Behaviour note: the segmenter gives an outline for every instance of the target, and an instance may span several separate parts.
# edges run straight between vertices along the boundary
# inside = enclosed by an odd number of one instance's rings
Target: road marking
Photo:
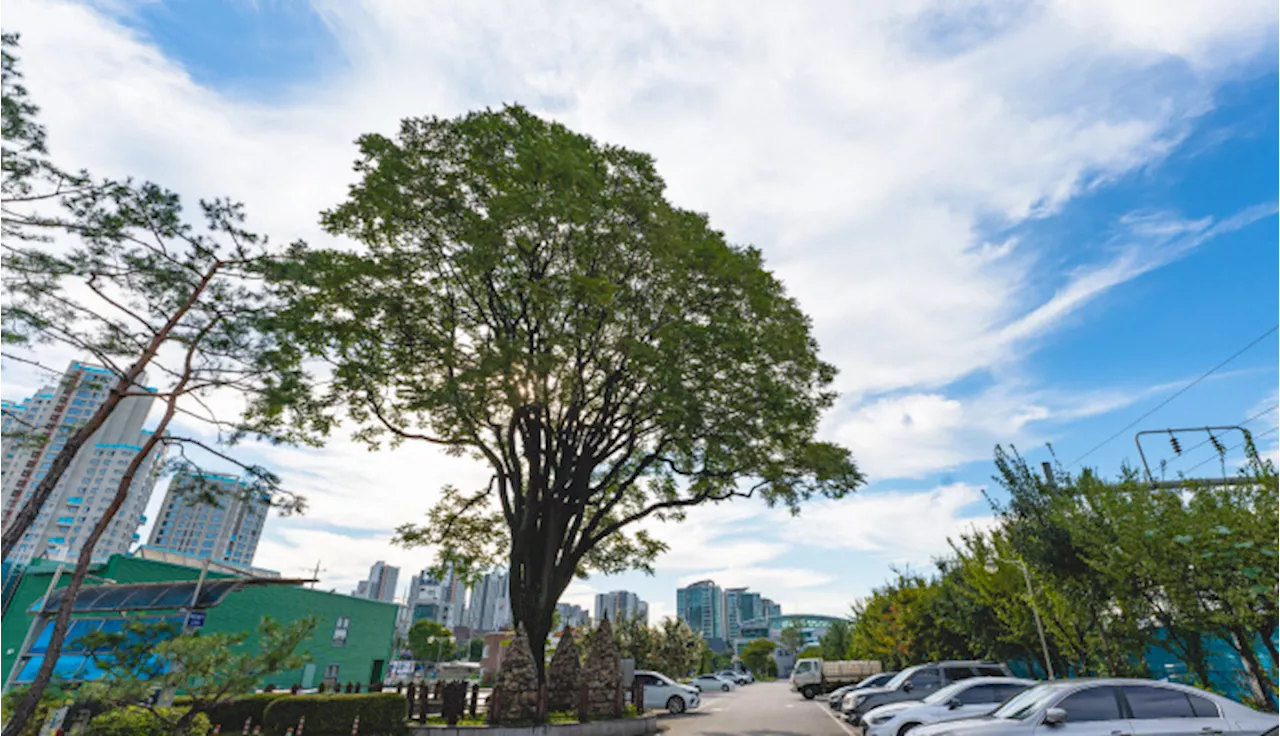
[[[823,708],[821,704],[813,704],[819,708],[834,721],[846,732],[852,736],[859,736],[858,732],[851,727],[833,713],[833,712],[829,707]]]

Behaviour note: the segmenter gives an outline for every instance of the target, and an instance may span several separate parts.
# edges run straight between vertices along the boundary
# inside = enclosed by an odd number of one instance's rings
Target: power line
[[[1182,472],[1188,475],[1193,471],[1216,458],[1225,458],[1226,455],[1244,446],[1245,442],[1243,441],[1227,449],[1222,455],[1216,453],[1212,456],[1206,459]],[[1255,441],[1258,438],[1263,437],[1276,432],[1280,427],[1274,427],[1263,432],[1251,436]]]
[[[1068,467],[1077,465],[1092,454],[1122,435],[1159,410],[1219,370],[1280,329],[1280,324],[1277,324],[1224,360],[1193,380],[1160,403],[1107,438],[1090,449],[1075,460],[1068,464]]]
[[[1276,411],[1280,406],[1271,406],[1242,421],[1241,426],[1246,425],[1271,412]],[[1211,437],[1182,452],[1182,456],[1187,457],[1191,455],[1196,450],[1212,442],[1214,438]]]

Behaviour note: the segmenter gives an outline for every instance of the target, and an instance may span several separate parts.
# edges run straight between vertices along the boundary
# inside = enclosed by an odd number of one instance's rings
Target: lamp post
[[[998,570],[998,563],[1002,562],[1017,565],[1022,571],[1026,585],[1028,598],[1036,625],[1042,649],[1047,675],[1050,680],[1056,680],[1042,623],[1034,597],[1033,589],[1028,567],[1024,561],[1016,559],[1006,559],[992,556],[985,564],[985,570],[990,574],[994,575]]]

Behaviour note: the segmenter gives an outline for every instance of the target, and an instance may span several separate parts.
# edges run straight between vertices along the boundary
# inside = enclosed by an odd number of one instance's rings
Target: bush
[[[247,719],[252,719],[252,724],[257,725],[265,724],[265,710],[273,701],[286,696],[287,692],[274,692],[243,695],[215,707],[208,712],[211,724],[220,726],[223,733],[239,732]]]
[[[170,731],[166,723],[145,708],[131,706],[105,712],[93,718],[90,722],[85,736],[170,736]],[[185,736],[206,736],[211,729],[209,719],[203,714],[197,714],[187,730]],[[161,708],[156,710],[165,718],[175,721],[185,713],[185,709],[175,708]]]
[[[272,702],[266,709],[264,720],[264,733],[268,736],[282,736],[290,726],[296,726],[301,717],[306,716],[305,733],[309,736],[348,736],[355,716],[360,717],[360,733],[381,736],[399,736],[404,730],[408,712],[408,704],[404,695],[385,692],[368,694],[305,695],[286,695]]]

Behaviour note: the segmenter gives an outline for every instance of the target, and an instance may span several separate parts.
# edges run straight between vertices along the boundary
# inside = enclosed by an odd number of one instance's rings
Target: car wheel
[[[721,686],[721,690],[724,692],[729,692],[730,690],[730,686],[726,684]]]
[[[906,736],[906,734],[920,725],[921,724],[912,722],[904,724],[898,731],[898,736]]]
[[[816,697],[817,691],[816,687],[811,685],[807,685],[802,690],[802,694],[806,700],[811,700]]]
[[[683,699],[678,696],[671,696],[666,705],[670,714],[679,714],[685,712],[685,703]]]

